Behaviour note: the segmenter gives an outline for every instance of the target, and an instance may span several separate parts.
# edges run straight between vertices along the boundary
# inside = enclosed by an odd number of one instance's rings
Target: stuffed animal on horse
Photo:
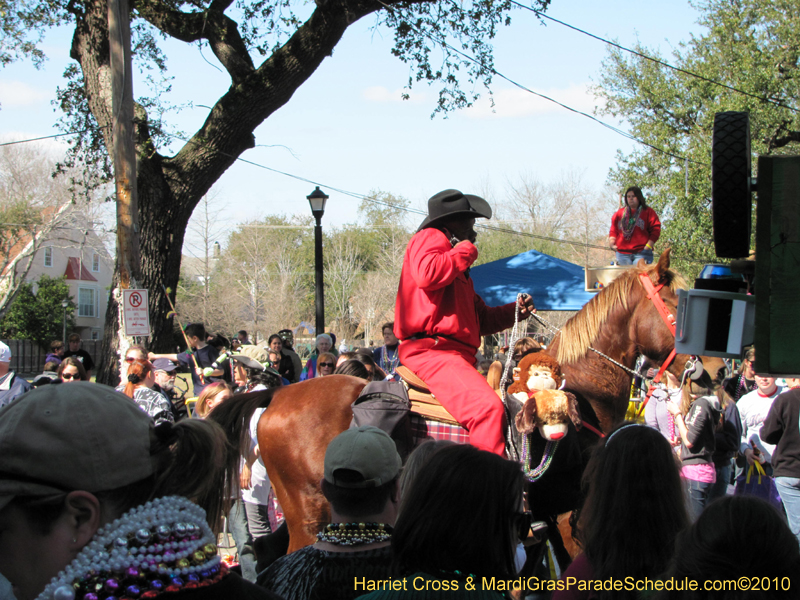
[[[540,390],[551,390],[560,388],[563,380],[560,363],[553,358],[540,352],[534,352],[523,357],[519,365],[519,378],[508,388],[508,393],[524,403],[535,393]]]
[[[580,494],[580,482],[583,465],[581,446],[577,433],[583,425],[579,412],[577,398],[572,394],[559,389],[542,389],[533,393],[515,417],[515,423],[522,438],[522,467],[528,482],[529,498],[531,498],[531,510],[536,520],[543,520],[554,523],[556,515],[569,510],[577,504]],[[555,382],[552,377],[544,377],[549,382]]]

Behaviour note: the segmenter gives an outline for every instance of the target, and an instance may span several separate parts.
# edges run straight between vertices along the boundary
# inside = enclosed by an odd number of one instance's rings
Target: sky
[[[470,109],[431,118],[439,89],[415,85],[407,102],[400,98],[409,76],[409,67],[390,54],[391,32],[373,29],[374,17],[368,17],[352,25],[333,53],[291,99],[256,130],[256,147],[242,154],[244,159],[315,182],[301,181],[240,162],[231,167],[213,188],[230,224],[271,215],[311,214],[306,198],[317,183],[330,196],[322,226],[338,226],[356,220],[358,200],[329,188],[337,188],[364,195],[375,189],[406,198],[413,207],[425,210],[427,198],[445,188],[457,188],[467,193],[485,193],[492,199],[502,199],[509,185],[531,177],[550,183],[566,172],[579,172],[588,187],[601,190],[618,151],[630,152],[635,143],[581,116],[537,98],[497,78],[493,86],[496,109],[490,110],[486,96]],[[530,11],[514,10],[511,27],[503,28],[495,42],[495,69],[516,82],[590,114],[597,103],[587,88],[599,80],[601,62],[607,54],[606,44],[552,22],[542,25]],[[679,43],[700,30],[697,11],[683,0],[648,2],[629,0],[554,0],[546,14],[631,48],[638,41],[668,56]],[[70,30],[60,29],[46,37],[44,48],[49,60],[39,71],[28,63],[13,64],[0,72],[0,140],[32,138],[54,134],[58,116],[51,104],[65,66],[69,64]],[[171,74],[175,76],[171,101],[194,103],[172,118],[180,129],[191,133],[203,122],[208,110],[230,84],[210,50],[176,43],[166,45]]]

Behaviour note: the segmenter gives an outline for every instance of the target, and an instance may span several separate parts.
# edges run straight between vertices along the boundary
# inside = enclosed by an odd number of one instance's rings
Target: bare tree
[[[381,324],[393,318],[394,305],[397,292],[398,280],[382,272],[374,271],[366,274],[352,298],[353,317],[363,331],[366,342],[380,338],[381,332],[380,328]]]
[[[352,337],[358,324],[353,321],[351,310],[351,299],[356,290],[357,284],[362,278],[365,271],[366,262],[358,248],[356,238],[359,232],[352,230],[343,230],[330,235],[325,250],[325,309],[332,322],[337,321],[340,335],[344,337]]]
[[[600,250],[596,246],[606,247],[611,217],[616,209],[616,194],[611,190],[605,187],[603,190],[589,192],[581,196],[575,207],[575,222],[574,231],[575,239],[583,244],[583,249],[579,246],[574,248],[575,256],[572,262],[580,262],[587,266],[596,266],[606,264],[614,255],[608,250]]]
[[[0,147],[0,318],[5,312],[32,268],[34,256],[45,242],[53,246],[73,247],[90,244],[100,246],[96,249],[108,258],[108,251],[89,234],[92,228],[87,226],[95,209],[91,192],[82,195],[79,183],[72,184],[68,174],[52,175],[57,161],[44,147],[22,144]],[[77,235],[84,230],[86,235]]]
[[[218,299],[212,297],[212,276],[221,252],[220,240],[227,234],[228,229],[224,206],[219,200],[217,191],[212,189],[201,200],[195,209],[188,226],[188,234],[184,243],[184,254],[194,259],[189,269],[192,285],[187,285],[186,276],[179,284],[181,311],[192,320],[201,321],[212,329],[223,329],[211,324],[212,313],[221,312],[212,308],[218,304]],[[213,320],[219,322],[219,315],[215,314]]]
[[[283,328],[294,326],[307,316],[308,306],[306,299],[307,279],[310,274],[310,255],[307,251],[311,237],[311,229],[305,217],[289,220],[282,217],[269,217],[260,221],[253,221],[240,225],[229,237],[226,247],[222,249],[219,267],[212,278],[212,293],[216,290],[218,302],[227,314],[226,321],[235,320],[238,324],[228,330],[246,328],[251,334],[251,339],[262,338]]]

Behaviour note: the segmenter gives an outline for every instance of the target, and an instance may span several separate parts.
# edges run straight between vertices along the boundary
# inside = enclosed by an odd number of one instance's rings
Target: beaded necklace
[[[187,499],[175,495],[151,501],[135,508],[98,531],[90,543],[86,545],[72,562],[49,583],[36,600],[114,600],[121,598],[153,599],[164,593],[208,586],[222,579],[228,572],[218,555],[214,535],[206,522],[205,511]]]
[[[375,543],[389,541],[393,530],[392,526],[382,523],[357,523],[329,523],[322,531],[317,534],[317,540],[320,542],[326,542],[336,545],[349,546],[370,544]]]
[[[621,223],[623,235],[625,240],[630,240],[631,238],[640,214],[642,210],[642,206],[637,207],[637,210],[632,214],[630,207],[626,203],[626,206]]]
[[[531,457],[530,439],[531,435],[525,435],[525,440],[523,446],[522,459],[523,471],[526,478],[532,482],[536,481],[543,476],[550,465],[560,441],[547,441],[543,453],[542,458],[538,466],[532,468],[530,463]]]
[[[390,355],[386,346],[383,346],[381,354],[382,355],[381,362],[381,368],[388,374],[393,373],[399,362],[399,348],[396,348],[393,356]]]
[[[748,388],[747,381],[744,375],[745,374],[741,374],[739,380],[739,384],[737,387],[737,396],[736,400],[740,399],[742,396],[751,391],[755,388],[755,381],[753,380],[752,387]]]

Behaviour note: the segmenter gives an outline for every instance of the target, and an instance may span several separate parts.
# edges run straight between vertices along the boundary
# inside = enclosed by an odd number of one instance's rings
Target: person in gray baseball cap
[[[245,597],[255,599],[275,597],[240,578],[221,563],[216,546],[216,533],[208,526],[219,522],[225,480],[224,455],[227,440],[218,425],[203,420],[186,420],[178,424],[167,422],[155,427],[149,417],[128,397],[102,384],[79,382],[71,384],[39,387],[0,410],[0,573],[11,583],[17,600],[92,600],[109,597],[158,597],[167,590],[177,599],[190,592],[193,600]]]
[[[348,429],[332,440],[325,453],[322,493],[330,503],[332,521],[318,534],[316,543],[279,559],[259,575],[258,583],[289,600],[312,598],[354,598],[364,593],[364,589],[353,585],[354,579],[366,577],[374,580],[390,578],[392,557],[390,543],[399,500],[399,477],[402,463],[394,442],[384,431],[371,426]]]

